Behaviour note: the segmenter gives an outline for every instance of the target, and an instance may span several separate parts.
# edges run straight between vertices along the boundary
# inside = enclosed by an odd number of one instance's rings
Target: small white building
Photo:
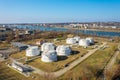
[[[28,46],[30,47],[26,49],[26,56],[30,57],[39,55],[40,54],[40,50],[39,50],[38,46]]]
[[[112,29],[116,29],[118,27],[115,26],[111,26]]]
[[[79,42],[80,38],[79,36],[76,36],[73,38],[77,41],[75,42]]]
[[[41,45],[42,44],[39,40],[38,42],[37,40],[36,45]]]
[[[69,46],[61,45],[56,48],[57,55],[63,56],[67,56],[71,54],[71,48]]]
[[[81,46],[86,47],[90,45],[89,41],[85,39],[80,39],[79,44]]]
[[[41,61],[46,62],[52,62],[57,61],[57,54],[55,50],[50,50],[48,51],[44,51],[41,56]]]
[[[43,43],[41,47],[41,51],[44,51],[55,50],[55,46],[56,47],[53,43],[50,43],[46,42],[48,43]]]
[[[67,38],[66,41],[67,44],[75,44],[76,43],[76,39],[72,38]]]
[[[90,44],[94,44],[94,39],[92,38],[86,38],[86,39],[89,43]]]
[[[25,34],[34,34],[36,32],[33,30],[27,30],[26,29]]]
[[[41,45],[47,41],[43,40],[39,40],[41,41],[37,41],[36,44],[37,45]]]
[[[25,71],[23,69],[23,68],[18,65],[14,63],[12,63],[11,66],[17,70],[21,72]]]

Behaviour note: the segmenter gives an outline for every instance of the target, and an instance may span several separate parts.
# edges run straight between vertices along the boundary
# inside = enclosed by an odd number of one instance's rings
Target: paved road
[[[73,68],[86,59],[97,51],[97,50],[106,45],[106,43],[102,43],[104,44],[95,49],[91,50],[85,55],[84,56],[79,58],[73,62],[67,67],[65,67],[65,68],[55,72],[50,72],[52,73],[45,72],[39,69],[29,65],[28,66],[34,69],[34,73],[38,73],[40,75],[51,75],[55,77],[57,77],[61,76],[67,72],[69,70]]]
[[[0,50],[0,55],[3,55],[1,56],[3,57],[0,56],[0,61],[4,61],[6,57],[7,58],[8,58],[10,54],[18,51],[17,49],[9,48],[8,49]]]
[[[14,52],[17,52],[18,50],[14,48],[7,48],[9,49],[1,50],[0,49],[0,54],[4,54],[7,55],[8,53],[8,55]]]

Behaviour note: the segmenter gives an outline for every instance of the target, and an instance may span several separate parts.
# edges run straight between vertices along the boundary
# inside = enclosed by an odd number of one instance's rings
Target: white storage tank
[[[79,36],[75,36],[74,39],[76,39],[76,42],[79,42],[80,38]]]
[[[70,46],[61,45],[56,48],[57,55],[66,56],[70,55],[71,54],[71,50]]]
[[[41,47],[41,51],[44,51],[55,50],[55,46],[56,47],[53,43],[43,43]]]
[[[38,46],[28,46],[30,47],[26,49],[26,56],[31,57],[36,56],[40,54],[40,49],[39,51]]]
[[[76,39],[72,38],[67,38],[66,41],[67,44],[75,44],[76,43]]]
[[[90,44],[94,44],[94,39],[92,38],[86,38],[86,41],[87,39]]]
[[[57,54],[55,50],[50,50],[48,51],[44,51],[41,56],[41,61],[46,62],[52,62],[57,61]]]
[[[79,44],[81,46],[86,47],[90,45],[88,40],[84,39],[80,39]]]

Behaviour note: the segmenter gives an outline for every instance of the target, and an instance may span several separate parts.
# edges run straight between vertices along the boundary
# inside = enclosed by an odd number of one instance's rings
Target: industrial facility
[[[39,51],[38,46],[29,46],[26,50],[26,56],[31,57],[36,56],[40,54],[40,49]]]
[[[46,62],[52,62],[57,61],[57,54],[55,50],[50,50],[48,51],[44,51],[41,56],[41,61]]]
[[[41,49],[41,51],[44,51],[55,50],[55,45],[52,43],[47,43],[49,42],[42,44]]]
[[[75,44],[76,43],[76,39],[72,38],[67,38],[66,41],[67,44]]]
[[[85,39],[80,39],[79,44],[80,46],[87,47],[90,45],[89,41]]]
[[[74,38],[78,44],[78,41],[79,43],[80,37],[79,36],[75,36]]]
[[[61,45],[56,48],[57,55],[64,56],[69,56],[70,55],[72,50],[71,50],[70,46]]]
[[[86,38],[86,41],[87,39],[90,44],[94,44],[94,39],[92,38]]]

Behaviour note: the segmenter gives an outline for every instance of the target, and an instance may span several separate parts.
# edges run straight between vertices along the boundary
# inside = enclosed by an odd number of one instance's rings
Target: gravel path
[[[106,67],[106,69],[109,69],[110,70],[114,64],[119,53],[119,51],[116,51],[114,55]]]

